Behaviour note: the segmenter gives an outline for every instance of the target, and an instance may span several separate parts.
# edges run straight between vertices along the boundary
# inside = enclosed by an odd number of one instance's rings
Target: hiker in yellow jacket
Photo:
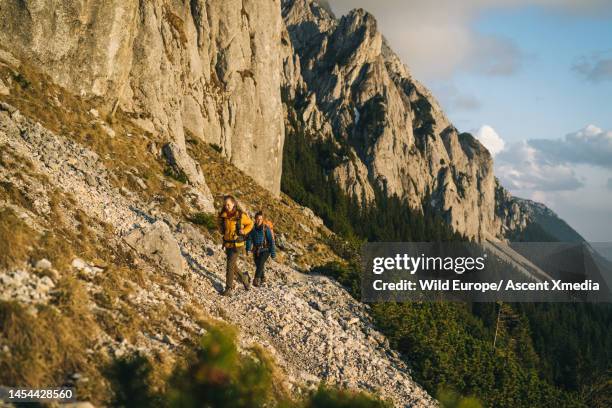
[[[223,236],[223,246],[226,252],[227,257],[226,274],[226,288],[221,294],[225,296],[230,296],[234,287],[234,275],[237,274],[246,291],[250,289],[249,283],[250,279],[247,272],[240,272],[238,269],[238,260],[240,256],[244,252],[246,237],[251,231],[254,225],[248,214],[240,209],[236,200],[233,196],[228,195],[224,197],[224,204],[219,214],[219,229]]]

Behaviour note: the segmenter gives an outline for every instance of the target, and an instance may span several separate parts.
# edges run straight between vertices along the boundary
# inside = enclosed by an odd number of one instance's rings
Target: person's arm
[[[244,236],[248,236],[252,230],[254,225],[253,221],[250,218],[246,212],[242,212],[241,225],[242,233]]]
[[[267,227],[265,232],[267,235],[268,244],[270,252],[271,257],[274,258],[276,257],[276,251],[274,238],[272,233],[270,229],[268,228]]]

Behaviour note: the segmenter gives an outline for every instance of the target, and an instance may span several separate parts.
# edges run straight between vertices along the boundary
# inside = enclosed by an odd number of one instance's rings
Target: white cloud
[[[584,179],[578,176],[574,163],[550,159],[555,153],[542,149],[531,141],[524,141],[507,144],[492,126],[485,124],[472,133],[486,147],[495,159],[495,171],[504,186],[515,192],[519,191],[533,198],[548,196],[550,192],[574,191],[584,186]],[[577,141],[583,144],[585,140],[598,139],[602,133],[601,129],[592,126],[588,126],[582,130],[566,136],[565,140]],[[557,146],[558,140],[546,141],[552,142],[552,146]]]
[[[495,172],[502,184],[517,196],[528,198],[544,203],[556,211],[585,237],[592,240],[609,241],[612,224],[612,209],[609,205],[612,199],[612,179],[607,161],[602,162],[603,157],[611,157],[609,152],[610,134],[593,125],[589,125],[579,131],[571,133],[562,138],[550,140],[531,140],[508,144],[495,157]]]
[[[526,141],[508,145],[496,158],[495,170],[503,185],[511,190],[535,193],[536,192],[571,191],[581,188],[585,183],[576,175],[575,169],[568,165],[552,163],[545,160],[541,152]]]
[[[505,148],[505,142],[491,126],[485,124],[480,127],[474,134],[477,139],[487,148],[493,157],[494,157]]]
[[[529,143],[543,152],[547,160],[558,163],[567,163],[588,164],[608,168],[612,168],[612,130],[603,130],[596,126],[591,124],[580,130],[566,135],[564,138],[556,139],[538,139],[530,140]]]

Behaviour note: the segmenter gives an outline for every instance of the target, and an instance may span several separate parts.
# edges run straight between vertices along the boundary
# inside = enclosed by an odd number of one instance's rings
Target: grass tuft
[[[189,221],[194,224],[202,226],[210,230],[216,230],[217,226],[217,220],[215,215],[210,213],[198,212],[189,217]]]
[[[0,211],[0,268],[7,269],[14,267],[27,261],[32,237],[35,236],[34,232],[23,220],[19,218],[13,210],[9,208],[2,208]]]
[[[4,385],[38,387],[61,386],[72,373],[86,373],[92,382],[101,380],[87,361],[87,350],[96,336],[96,329],[89,311],[87,294],[83,286],[76,279],[64,278],[59,284],[54,304],[41,306],[34,310],[16,302],[0,302],[0,349],[8,346],[9,353],[0,353],[0,383]]]
[[[170,167],[166,167],[164,171],[164,175],[167,177],[171,178],[183,184],[189,183],[188,182],[188,178],[185,173],[181,170],[176,170]]]

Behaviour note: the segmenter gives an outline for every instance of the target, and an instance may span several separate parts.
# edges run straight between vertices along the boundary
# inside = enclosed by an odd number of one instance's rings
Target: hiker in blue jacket
[[[253,286],[257,287],[262,286],[265,282],[265,263],[269,257],[276,258],[276,250],[273,230],[270,223],[264,221],[263,212],[260,211],[255,214],[255,226],[247,236],[246,249],[247,253],[252,250],[256,269],[255,276],[253,282]]]

